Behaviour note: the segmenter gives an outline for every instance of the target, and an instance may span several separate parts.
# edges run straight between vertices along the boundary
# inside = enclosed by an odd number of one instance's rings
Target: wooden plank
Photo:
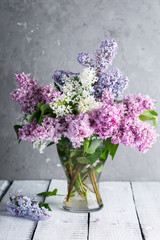
[[[88,218],[88,214],[84,214],[72,213],[66,211],[62,209],[62,204],[64,199],[64,195],[63,197],[53,196],[55,197],[49,197],[44,201],[49,203],[53,211],[51,219],[45,222],[38,222],[38,224],[33,240],[45,240],[43,239],[50,240],[62,240],[60,239],[67,240],[71,240],[75,239],[80,240],[86,240],[87,238],[88,223],[87,225]],[[62,180],[52,180],[51,184],[49,189],[52,190],[57,187],[59,193],[64,194],[66,194],[67,185],[66,187],[66,181]]]
[[[130,183],[126,182],[102,182],[100,185],[100,190],[104,206],[101,211],[91,214],[90,219],[89,240],[95,240],[99,239],[103,240],[142,240],[137,217],[136,214]]]
[[[160,183],[158,182],[133,182],[132,184],[135,201],[135,203],[137,210],[144,237],[147,240],[159,240],[160,238]]]
[[[30,194],[31,197],[38,193],[42,191],[46,191],[49,184],[49,181],[14,181],[13,183],[5,195],[0,203],[0,240],[19,240],[17,239],[24,240],[30,240],[31,238],[36,225],[36,222],[28,219],[23,218],[15,217],[11,215],[4,210],[8,199],[9,192],[14,193],[17,191],[15,190],[22,189],[25,196],[26,195]],[[38,198],[41,199],[42,201],[42,198]]]
[[[0,200],[1,198],[5,192],[7,188],[8,188],[10,184],[9,181],[5,180],[0,180]]]

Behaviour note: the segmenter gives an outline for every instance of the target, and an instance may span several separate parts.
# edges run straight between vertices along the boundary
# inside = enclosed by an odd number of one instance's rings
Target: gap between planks
[[[134,193],[132,183],[131,181],[130,183],[132,194],[134,204],[137,217],[139,225],[140,231],[141,232],[142,240],[146,240],[145,237],[142,226],[140,220],[138,212],[136,205],[135,196],[134,198]]]
[[[160,238],[160,182],[132,182],[132,185],[134,194],[135,202],[141,225],[144,235],[146,240],[159,240]]]
[[[37,228],[38,222],[37,222],[33,231],[33,233],[31,237],[31,240],[33,240],[35,233]],[[49,182],[48,187],[46,191],[49,191],[50,183],[51,185],[51,180],[49,180]],[[47,197],[45,197],[42,202],[44,203],[46,198]]]

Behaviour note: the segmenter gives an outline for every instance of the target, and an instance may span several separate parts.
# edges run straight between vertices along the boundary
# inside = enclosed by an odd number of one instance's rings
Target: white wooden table
[[[5,180],[4,181],[0,180],[0,240],[76,240],[74,239],[93,240],[160,240],[160,182],[102,182],[100,186],[100,190],[104,204],[104,207],[101,211],[89,214],[70,213],[63,210],[62,207],[63,197],[56,196],[43,199],[39,198],[39,200],[44,200],[49,203],[52,209],[52,216],[49,220],[36,222],[31,220],[15,217],[7,213],[4,209],[10,192],[14,194],[17,189],[22,189],[24,194],[29,194],[34,195],[40,192],[50,190],[57,188],[59,193],[66,194],[66,182],[62,180],[19,181],[15,181],[11,183]]]

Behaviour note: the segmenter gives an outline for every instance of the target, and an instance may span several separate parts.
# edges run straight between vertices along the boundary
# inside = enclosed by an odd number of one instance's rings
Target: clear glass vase
[[[101,198],[99,190],[99,181],[102,170],[108,155],[108,153],[103,146],[103,141],[95,150],[91,148],[88,154],[85,150],[86,146],[83,146],[79,148],[73,148],[71,142],[67,139],[64,138],[58,145],[57,143],[57,149],[60,160],[65,172],[67,178],[68,188],[68,192],[66,197],[63,203],[63,209],[73,212],[90,212],[100,210],[103,206],[102,198]],[[93,141],[89,144],[91,145]]]

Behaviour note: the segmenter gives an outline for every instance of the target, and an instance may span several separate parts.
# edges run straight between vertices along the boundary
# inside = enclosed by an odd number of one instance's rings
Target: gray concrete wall
[[[159,76],[160,68],[160,0],[82,0],[1,0],[0,3],[0,136],[1,140],[0,149],[0,179],[32,179],[65,178],[63,170],[58,159],[55,147],[48,148],[41,156],[36,150],[32,150],[31,143],[23,142],[18,146],[13,127],[20,112],[19,106],[15,103],[11,102],[9,94],[16,86],[16,82],[14,78],[14,73],[30,72],[32,77],[36,77],[41,85],[51,82],[51,78],[54,70],[59,69],[70,70],[74,72],[80,71],[82,68],[76,61],[78,52],[87,51],[91,53],[100,45],[101,41],[108,37],[112,37],[116,39],[119,45],[119,50],[114,64],[118,67],[127,75],[130,80],[130,84],[128,89],[125,93],[130,92],[134,93],[136,92],[147,93],[157,101],[157,111],[160,104],[160,80]],[[160,147],[158,141],[147,154],[139,153],[136,149],[120,146],[114,161],[108,160],[102,175],[102,180],[160,180]]]

